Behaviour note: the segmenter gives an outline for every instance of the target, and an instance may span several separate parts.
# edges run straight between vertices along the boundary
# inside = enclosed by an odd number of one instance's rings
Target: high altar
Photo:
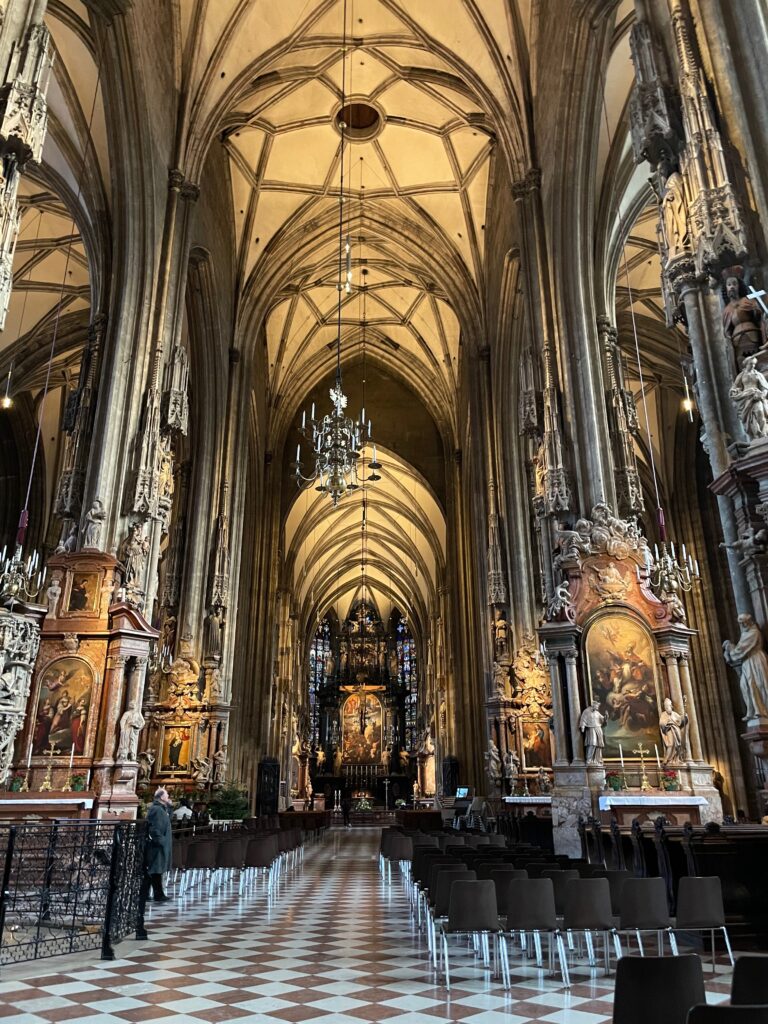
[[[435,751],[428,730],[416,717],[416,661],[412,652],[413,644],[404,622],[396,616],[386,628],[374,606],[361,601],[337,629],[328,629],[325,654],[317,668],[318,681],[314,694],[315,719],[297,724],[297,733],[292,752],[294,793],[303,798],[306,763],[315,789],[332,791],[341,787],[385,801],[384,780],[388,780],[392,798],[410,798],[414,773],[423,796],[435,794]]]

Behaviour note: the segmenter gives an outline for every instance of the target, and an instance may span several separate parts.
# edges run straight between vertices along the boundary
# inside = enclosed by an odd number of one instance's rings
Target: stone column
[[[129,655],[122,653],[119,641],[108,648],[102,692],[102,708],[106,709],[103,714],[99,737],[100,752],[94,760],[94,775],[92,787],[98,794],[111,789],[110,768],[114,765],[117,742],[117,728],[122,709],[125,678],[125,669]]]
[[[699,727],[695,696],[694,696],[688,656],[682,654],[679,659],[680,680],[682,685],[682,692],[686,699],[685,707],[689,718],[689,738],[692,756],[695,761],[703,761],[704,759]]]
[[[558,654],[554,652],[546,651],[549,666],[555,737],[555,765],[568,765],[565,720],[563,707]]]
[[[141,708],[144,685],[146,669],[148,661],[148,657],[135,657],[129,674],[129,678],[127,704],[133,703],[137,708]]]
[[[579,725],[582,712],[579,690],[579,685],[577,669],[577,656],[575,651],[570,651],[565,654],[566,677],[569,707],[570,731],[573,757],[571,763],[575,765],[584,764],[583,743]]]
[[[669,684],[669,694],[674,706],[676,710],[682,712],[684,705],[678,663],[679,652],[660,652],[666,671]]]
[[[677,287],[685,308],[689,338],[696,368],[696,396],[706,436],[705,444],[715,478],[719,478],[727,470],[730,460],[726,444],[726,436],[739,440],[747,440],[727,392],[731,379],[731,372],[725,357],[723,339],[712,336],[702,306],[701,284],[691,263],[677,266],[670,276]],[[738,612],[755,613],[745,573],[735,546],[739,539],[738,525],[732,500],[727,495],[717,494],[717,502],[727,553],[731,583]]]

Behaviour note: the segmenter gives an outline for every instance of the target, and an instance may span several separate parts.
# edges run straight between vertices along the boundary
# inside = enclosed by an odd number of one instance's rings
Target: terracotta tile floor
[[[602,1024],[610,1019],[613,979],[582,965],[573,967],[571,991],[512,956],[512,991],[507,993],[458,945],[454,954],[450,998],[432,971],[423,938],[414,928],[400,878],[387,885],[377,872],[378,829],[330,831],[324,843],[307,848],[303,867],[284,875],[279,892],[269,897],[261,883],[242,899],[234,889],[223,888],[212,898],[176,901],[152,909],[147,923],[152,937],[147,943],[123,942],[117,949],[121,959],[108,963],[83,955],[3,968],[0,974],[0,1024],[43,1024],[60,1021],[117,1024],[124,1022],[239,1022],[253,1024],[318,1021],[324,1024],[352,1024],[385,1021],[395,1024],[439,1024],[445,1020],[475,1024],[522,1024],[528,1020],[563,1024]],[[722,1002],[729,992],[730,972],[721,966],[707,981],[709,1001]]]

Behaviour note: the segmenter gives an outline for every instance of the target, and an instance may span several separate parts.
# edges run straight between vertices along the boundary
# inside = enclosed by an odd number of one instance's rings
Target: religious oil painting
[[[344,703],[342,719],[342,749],[344,762],[351,764],[371,764],[380,762],[382,751],[382,707],[380,701],[374,694],[364,691],[360,691],[350,695]]]
[[[40,679],[40,686],[32,739],[32,756],[42,756],[54,745],[60,755],[69,755],[73,747],[76,755],[85,755],[88,717],[92,700],[95,679],[93,669],[84,660],[74,657],[64,657],[53,660],[44,670]]]
[[[98,610],[100,572],[75,572],[72,576],[67,605],[67,612],[82,612],[91,613]]]
[[[620,614],[610,614],[599,617],[590,627],[585,642],[586,660],[592,698],[599,701],[601,713],[606,717],[603,729],[605,741],[604,758],[637,757],[634,751],[641,742],[653,756],[654,745],[660,745],[657,666],[654,641],[648,631],[632,617]]]
[[[533,719],[522,718],[520,722],[520,748],[522,752],[522,770],[537,770],[541,768],[551,768],[553,759],[552,752],[552,738],[548,720],[539,718]]]
[[[163,734],[160,772],[167,774],[175,774],[188,771],[189,765],[192,728],[191,724],[182,724],[175,726],[165,726]]]

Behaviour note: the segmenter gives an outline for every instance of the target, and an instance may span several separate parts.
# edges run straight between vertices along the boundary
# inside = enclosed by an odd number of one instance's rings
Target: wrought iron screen
[[[0,963],[4,964],[99,948],[104,958],[113,958],[112,946],[137,926],[143,867],[145,822],[60,821],[0,825],[0,855],[3,866],[2,891],[0,895]]]

